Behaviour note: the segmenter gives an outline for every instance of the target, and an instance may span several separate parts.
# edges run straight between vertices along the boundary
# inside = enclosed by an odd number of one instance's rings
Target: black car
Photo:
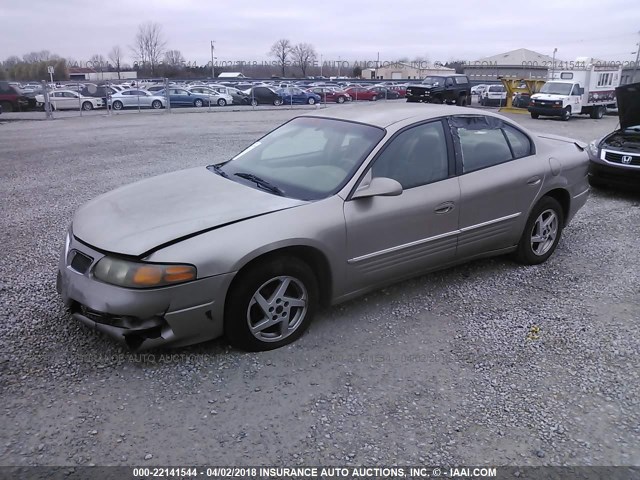
[[[512,105],[513,107],[522,108],[528,108],[529,104],[531,100],[531,94],[518,92],[515,96],[512,101]]]
[[[283,97],[271,88],[262,86],[252,87],[247,96],[250,98],[250,104],[255,106],[261,104],[269,104],[278,106],[283,104]]]
[[[454,104],[464,106],[470,104],[470,90],[471,86],[467,76],[462,74],[450,74],[448,75],[431,75],[426,77],[421,84],[412,85],[407,88],[406,94],[407,102],[438,103],[443,103]]]
[[[589,181],[591,185],[597,187],[609,185],[616,186],[629,187],[640,194],[640,83],[634,83],[615,88],[618,107],[618,113],[620,121],[620,128],[600,139],[590,143],[588,148],[590,161],[589,168]]]

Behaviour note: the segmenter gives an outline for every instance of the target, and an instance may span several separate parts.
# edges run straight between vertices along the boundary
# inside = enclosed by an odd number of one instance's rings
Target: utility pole
[[[214,57],[214,47],[215,41],[212,40],[210,46],[211,44],[211,66],[212,80],[215,80],[215,76]]]
[[[320,75],[322,78],[323,72],[323,56],[321,53],[320,58]]]
[[[640,43],[637,44],[637,46],[636,57],[632,76],[631,83],[635,83],[636,81],[635,77],[638,68],[638,64],[640,56]]]
[[[551,76],[550,80],[553,80],[554,75],[555,71],[555,56],[557,52],[558,48],[554,48],[553,54],[552,65]]]

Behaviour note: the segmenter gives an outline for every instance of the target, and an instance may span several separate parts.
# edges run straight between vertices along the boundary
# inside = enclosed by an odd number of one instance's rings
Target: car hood
[[[621,129],[625,129],[636,125],[640,125],[640,83],[635,83],[618,87],[615,89]]]
[[[557,97],[564,97],[564,95],[555,94],[537,93],[531,96],[531,98],[535,100],[536,100],[559,101]]]
[[[75,237],[95,248],[109,252],[135,256],[140,256],[160,246],[232,223],[303,204],[308,202],[278,196],[226,179],[202,167],[198,167],[158,176],[122,187],[102,195],[88,202],[77,211],[73,220],[72,229]]]

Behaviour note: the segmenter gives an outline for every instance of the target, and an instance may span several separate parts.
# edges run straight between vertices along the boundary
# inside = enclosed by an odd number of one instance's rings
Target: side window
[[[452,87],[454,84],[453,79],[451,78],[447,78],[445,84],[446,87]]]
[[[506,124],[503,129],[513,152],[513,154],[516,159],[532,155],[532,147],[530,139],[522,132]]]
[[[467,173],[493,166],[518,158],[526,157],[532,154],[532,145],[530,139],[522,132],[493,118],[477,117],[457,117],[454,121],[458,124],[456,129],[460,142],[462,153],[463,173]]]
[[[462,77],[455,77],[455,80],[457,84],[465,84],[469,83],[468,80],[469,79],[465,76],[460,76]]]
[[[396,180],[402,185],[404,189],[408,189],[448,178],[449,166],[445,132],[441,121],[434,122],[410,128],[397,135],[386,147],[375,161],[372,167],[372,177],[388,177]]]

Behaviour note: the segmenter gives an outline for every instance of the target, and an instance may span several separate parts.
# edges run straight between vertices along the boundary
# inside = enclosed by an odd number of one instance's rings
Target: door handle
[[[527,184],[533,186],[537,185],[541,182],[541,178],[538,176],[533,176],[527,180]]]
[[[454,208],[454,202],[445,202],[445,203],[438,205],[434,210],[436,214],[444,214],[449,212],[453,210]]]

